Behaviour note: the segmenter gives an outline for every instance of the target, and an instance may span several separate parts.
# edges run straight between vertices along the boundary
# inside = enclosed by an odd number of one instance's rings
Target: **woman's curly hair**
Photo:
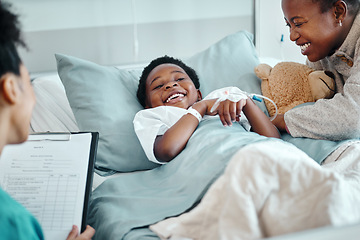
[[[18,75],[20,74],[20,68],[21,60],[19,56],[17,51],[16,46],[20,45],[21,46],[26,47],[25,43],[22,39],[19,20],[17,15],[13,13],[9,10],[11,5],[0,0],[0,76],[8,72]]]

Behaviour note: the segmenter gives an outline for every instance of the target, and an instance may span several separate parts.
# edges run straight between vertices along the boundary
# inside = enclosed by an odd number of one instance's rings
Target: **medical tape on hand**
[[[217,101],[214,104],[210,111],[211,112],[215,111],[219,105],[222,101],[229,100],[233,102],[237,102],[241,100],[241,99],[245,99],[250,98],[259,102],[262,102],[262,98],[267,100],[273,104],[275,108],[275,113],[270,119],[270,121],[274,120],[276,117],[278,113],[278,109],[274,101],[271,99],[262,95],[256,94],[250,94],[244,91],[243,91],[236,87],[230,87],[232,88],[225,89],[221,97],[219,97]]]
[[[215,102],[210,111],[210,112],[214,112],[222,101],[229,100],[233,102],[238,102],[243,99],[247,99],[248,97],[247,93],[243,91],[236,87],[231,87],[230,89],[226,89],[222,94],[222,96]]]

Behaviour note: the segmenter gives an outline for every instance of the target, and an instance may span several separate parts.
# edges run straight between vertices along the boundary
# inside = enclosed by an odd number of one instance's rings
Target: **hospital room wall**
[[[181,0],[76,0],[10,0],[21,17],[21,21],[26,41],[31,51],[19,50],[24,61],[32,73],[52,71],[56,70],[55,52],[74,56],[85,59],[104,65],[120,65],[147,62],[156,57],[166,54],[181,58],[186,58],[205,49],[227,35],[243,29],[253,33],[254,29],[253,12],[253,0]]]
[[[297,47],[289,41],[280,6],[281,0],[166,0],[33,0],[9,0],[13,5],[14,10],[20,14],[25,39],[29,47],[29,51],[19,48],[23,60],[32,73],[55,71],[57,65],[53,54],[58,53],[70,55],[85,59],[104,65],[120,65],[147,62],[156,57],[166,54],[181,58],[185,58],[203,50],[227,35],[243,29],[255,34],[255,43],[260,57],[287,60],[304,61]],[[280,43],[281,34],[284,34],[284,41]]]
[[[267,62],[273,64],[279,61],[293,61],[303,63],[305,63],[306,57],[301,54],[300,49],[294,42],[291,42],[289,36],[289,29],[286,25],[281,7],[281,0],[255,0],[255,39],[255,44],[259,55],[262,59],[266,59]]]

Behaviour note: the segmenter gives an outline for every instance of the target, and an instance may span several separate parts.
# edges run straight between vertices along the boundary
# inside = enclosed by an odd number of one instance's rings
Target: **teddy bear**
[[[323,98],[331,98],[335,92],[335,82],[333,73],[326,71],[316,71],[304,64],[293,62],[281,62],[272,67],[267,64],[260,64],[255,67],[255,74],[262,80],[261,85],[261,89],[263,96],[267,97],[274,101],[278,109],[278,114],[283,114],[297,105],[309,102],[313,102]],[[265,104],[270,116],[273,116],[276,112],[275,107],[271,102],[265,100]]]

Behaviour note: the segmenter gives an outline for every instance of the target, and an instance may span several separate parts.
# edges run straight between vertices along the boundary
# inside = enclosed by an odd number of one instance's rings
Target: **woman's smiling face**
[[[326,12],[321,12],[319,4],[311,2],[313,0],[282,0],[282,7],[286,23],[289,27],[290,31],[290,39],[296,43],[300,48],[302,54],[307,56],[310,61],[314,62],[333,54],[341,45],[344,39],[342,39],[340,32],[341,28],[334,12],[334,8],[332,8]]]
[[[199,100],[201,100],[201,94],[199,90],[195,86],[193,82],[190,78],[182,68],[174,64],[161,64],[152,70],[148,76],[146,82],[146,107],[151,108],[161,106],[173,106],[182,108],[186,109],[192,105]]]

